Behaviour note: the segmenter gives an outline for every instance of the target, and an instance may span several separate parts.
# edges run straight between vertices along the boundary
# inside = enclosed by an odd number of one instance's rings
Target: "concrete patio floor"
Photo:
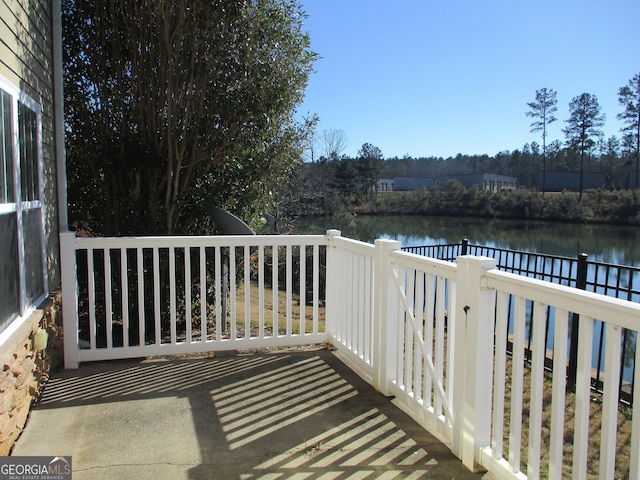
[[[60,372],[52,377],[38,406],[33,410],[27,426],[12,454],[72,456],[74,480],[89,479],[366,479],[376,478],[487,479],[489,475],[471,473],[450,453],[449,449],[347,367],[334,352],[323,349],[303,349],[215,358],[152,359],[84,364],[78,370]]]

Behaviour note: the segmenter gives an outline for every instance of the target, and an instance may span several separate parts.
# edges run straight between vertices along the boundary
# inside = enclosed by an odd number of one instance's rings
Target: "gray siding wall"
[[[56,177],[53,66],[52,6],[50,0],[0,0],[0,75],[38,103],[42,110],[43,169],[45,230],[49,283],[49,291],[54,291],[60,287],[58,216]]]

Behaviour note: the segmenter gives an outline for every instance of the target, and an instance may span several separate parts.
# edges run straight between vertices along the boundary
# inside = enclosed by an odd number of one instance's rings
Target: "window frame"
[[[42,107],[32,98],[4,78],[0,75],[0,89],[11,97],[11,138],[12,150],[11,154],[13,191],[8,202],[0,204],[0,215],[15,215],[15,219],[17,231],[18,273],[18,312],[2,312],[11,314],[5,319],[0,318],[0,343],[23,323],[19,320],[25,320],[48,295],[48,273],[47,266],[44,201],[43,162]],[[36,182],[37,199],[30,199],[22,200],[22,195],[20,119],[20,105],[35,113],[35,177],[28,180]],[[42,282],[42,292],[33,298],[28,299],[28,290],[29,274],[26,270],[27,263],[25,258],[26,244],[29,240],[25,238],[26,227],[24,223],[25,212],[39,211],[39,219],[37,223],[41,257],[39,260],[42,270],[37,280]]]

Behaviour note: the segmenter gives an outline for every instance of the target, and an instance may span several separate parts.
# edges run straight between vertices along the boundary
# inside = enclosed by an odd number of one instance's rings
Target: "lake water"
[[[388,238],[400,240],[403,246],[414,246],[459,243],[464,237],[474,244],[525,251],[574,257],[581,253],[587,253],[589,260],[626,265],[640,266],[640,227],[596,224],[580,224],[538,221],[453,217],[413,216],[406,215],[398,216],[345,216],[335,217],[309,217],[297,219],[294,223],[294,234],[323,233],[332,227],[341,230],[343,235],[371,243],[378,238]]]

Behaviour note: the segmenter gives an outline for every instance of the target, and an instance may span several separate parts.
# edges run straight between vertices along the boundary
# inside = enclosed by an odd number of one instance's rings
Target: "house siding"
[[[53,45],[53,9],[51,0],[0,0],[0,76],[39,105],[41,112],[43,205],[42,212],[45,228],[45,243],[48,278],[47,292],[60,291],[60,279],[56,145]],[[59,292],[50,295],[28,318],[15,321],[16,328],[0,342],[0,455],[6,455],[10,453],[14,443],[24,428],[30,408],[48,377],[48,372],[61,364],[62,340],[61,298]],[[34,342],[35,334],[41,329],[48,331],[48,341],[46,350],[36,351]]]
[[[42,110],[42,128],[44,207],[46,253],[48,268],[48,291],[58,290],[60,286],[59,243],[56,178],[54,105],[53,74],[53,58],[52,9],[50,0],[0,0],[0,74],[39,104]]]

